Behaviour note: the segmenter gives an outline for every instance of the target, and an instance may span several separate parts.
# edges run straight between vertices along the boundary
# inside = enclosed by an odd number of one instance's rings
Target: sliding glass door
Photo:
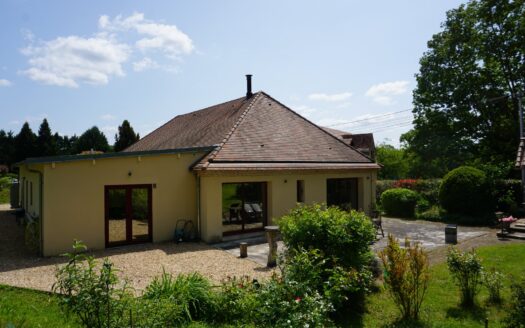
[[[267,182],[244,182],[242,183],[226,183],[222,184],[222,213],[223,235],[262,230],[267,223]]]
[[[148,242],[152,240],[152,190],[151,185],[124,185],[120,186],[105,186],[105,217],[106,247],[144,242]]]

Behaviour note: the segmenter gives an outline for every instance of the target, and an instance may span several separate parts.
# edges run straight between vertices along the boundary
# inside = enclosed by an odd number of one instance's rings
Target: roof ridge
[[[260,97],[260,94],[265,92],[260,91],[252,95],[250,102],[246,104],[246,108],[239,118],[230,130],[223,139],[220,144],[218,144],[216,148],[211,152],[207,159],[206,163],[203,164],[204,169],[205,168],[210,164],[208,163],[214,159],[225,144],[230,138],[246,116],[249,110],[252,108],[256,98]]]
[[[342,140],[333,135],[318,125],[309,120],[293,110],[286,105],[271,96],[263,91],[257,92],[261,94],[262,94],[281,105],[282,106],[287,110],[294,114],[308,123],[313,126],[320,130],[327,135],[341,143],[347,147],[355,151],[359,154],[370,160],[371,162],[375,162],[372,158],[366,155],[357,149],[350,145],[346,143]]]

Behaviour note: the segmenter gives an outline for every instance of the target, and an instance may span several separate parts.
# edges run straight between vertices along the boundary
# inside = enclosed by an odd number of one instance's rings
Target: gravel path
[[[176,244],[168,242],[162,243],[135,245],[92,252],[97,259],[108,257],[120,271],[119,276],[128,278],[131,285],[138,290],[143,290],[152,278],[162,273],[163,268],[173,274],[199,272],[217,283],[228,277],[237,276],[249,276],[261,280],[269,278],[273,271],[249,259],[240,259],[229,253],[202,243],[186,243]],[[23,229],[17,225],[14,215],[7,206],[0,205],[0,284],[3,284],[49,291],[53,283],[56,266],[65,263],[64,258],[60,257],[40,258],[25,251],[24,246]]]

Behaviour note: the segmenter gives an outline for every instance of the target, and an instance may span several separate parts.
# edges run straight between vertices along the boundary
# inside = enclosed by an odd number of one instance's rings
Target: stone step
[[[525,233],[525,227],[523,227],[515,225],[511,225],[510,229],[508,229],[512,232],[521,232]]]
[[[505,234],[498,233],[497,236],[501,238],[507,238],[516,239],[525,240],[525,233],[523,232],[513,232]]]

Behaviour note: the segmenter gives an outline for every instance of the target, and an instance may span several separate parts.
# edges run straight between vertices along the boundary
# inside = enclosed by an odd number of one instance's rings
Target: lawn
[[[489,327],[501,327],[501,320],[505,315],[505,311],[509,301],[510,293],[509,286],[510,278],[506,279],[503,293],[504,301],[501,306],[497,306],[486,304],[487,294],[484,289],[478,297],[478,307],[470,311],[463,310],[458,307],[458,290],[452,283],[445,264],[439,264],[432,267],[432,274],[431,283],[422,309],[421,322],[414,324],[405,324],[397,322],[398,314],[394,304],[385,291],[374,293],[368,297],[367,306],[367,312],[362,316],[351,315],[342,326],[347,327],[483,327],[484,319],[489,318]],[[4,286],[0,286],[0,327],[6,326],[9,321],[15,323],[15,327],[78,327],[74,320],[66,318],[60,310],[58,306],[56,297],[42,292]],[[478,252],[486,268],[495,267],[507,275],[511,274],[516,277],[525,277],[525,244],[509,244],[479,248]],[[189,327],[207,327],[207,325],[195,323]]]
[[[422,309],[421,322],[416,324],[406,324],[397,322],[398,312],[393,302],[385,291],[375,293],[368,297],[367,304],[367,313],[360,318],[354,317],[349,323],[349,327],[483,327],[484,319],[488,318],[490,327],[501,327],[501,321],[505,316],[505,310],[510,298],[510,290],[509,286],[511,281],[510,275],[517,277],[525,277],[525,244],[510,244],[478,248],[478,253],[482,259],[485,268],[495,268],[506,275],[505,287],[502,293],[504,300],[502,306],[487,305],[487,291],[483,288],[478,298],[478,305],[475,309],[467,311],[458,307],[459,296],[457,288],[452,282],[445,263],[439,264],[432,267],[432,273],[431,282]]]

